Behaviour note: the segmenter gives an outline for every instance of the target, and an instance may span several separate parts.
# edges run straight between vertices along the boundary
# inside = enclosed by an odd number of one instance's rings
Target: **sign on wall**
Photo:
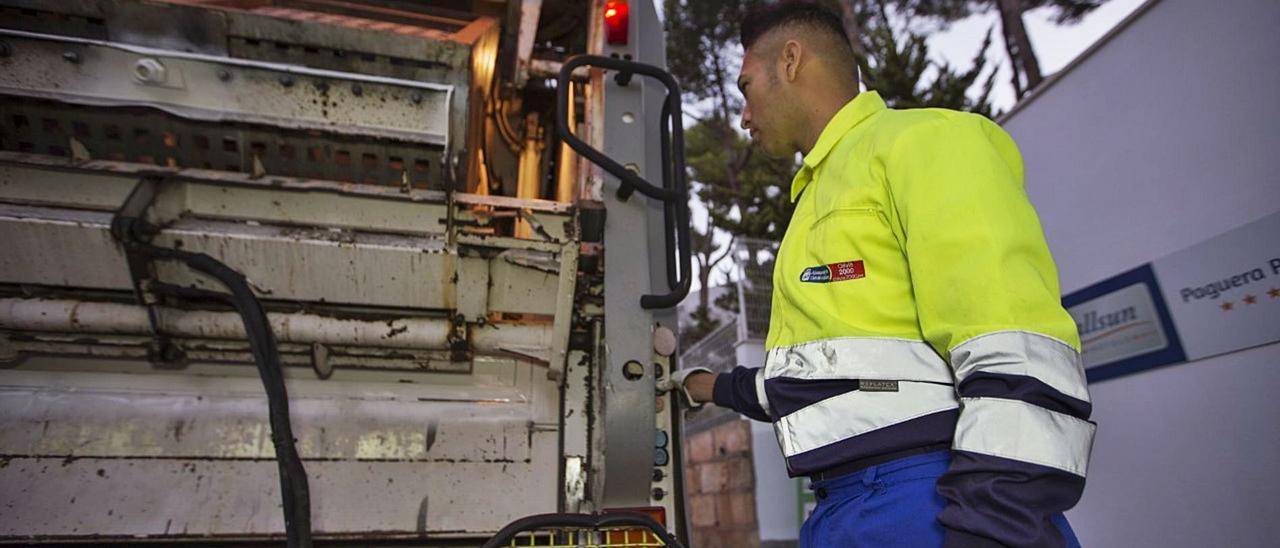
[[[1077,323],[1082,345],[1082,358],[1091,382],[1280,341],[1280,211],[1209,240],[1069,294],[1062,301]]]

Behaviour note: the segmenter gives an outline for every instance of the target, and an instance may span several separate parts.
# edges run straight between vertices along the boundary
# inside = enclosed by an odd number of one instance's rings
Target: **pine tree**
[[[891,0],[891,5],[900,12],[916,16],[933,18],[947,23],[956,21],[996,9],[1000,15],[1001,27],[1007,54],[1013,69],[1012,84],[1019,99],[1043,82],[1043,75],[1024,23],[1023,14],[1030,10],[1044,8],[1053,11],[1053,21],[1058,25],[1074,24],[1108,0]]]
[[[896,108],[942,107],[978,113],[993,118],[990,94],[994,86],[996,70],[987,71],[987,53],[992,41],[992,29],[989,29],[968,70],[959,73],[947,62],[936,64],[931,61],[926,37],[911,29],[910,25],[903,25],[903,30],[895,30],[885,12],[879,12],[877,23],[862,35],[870,55],[859,61],[860,72],[866,86],[877,91],[889,106]],[[969,92],[985,72],[989,72],[982,80],[977,97],[970,97]],[[937,70],[931,81],[924,82],[931,66]]]

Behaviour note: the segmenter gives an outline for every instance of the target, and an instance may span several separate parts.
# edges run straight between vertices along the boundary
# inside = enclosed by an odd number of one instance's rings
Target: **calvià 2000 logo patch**
[[[865,269],[863,261],[857,260],[805,268],[800,277],[800,281],[808,283],[826,283],[865,278]]]

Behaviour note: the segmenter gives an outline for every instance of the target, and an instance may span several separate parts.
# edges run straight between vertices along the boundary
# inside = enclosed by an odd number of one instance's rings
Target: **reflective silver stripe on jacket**
[[[954,347],[950,353],[957,381],[961,382],[975,372],[984,372],[1028,376],[1038,379],[1063,394],[1086,402],[1090,401],[1084,368],[1078,352],[1063,341],[1041,334],[1023,331],[1000,331],[977,336]]]
[[[1019,400],[988,397],[964,398],[953,447],[960,450],[1006,458],[1051,467],[1082,476],[1086,473],[1096,426],[1088,421]],[[952,363],[955,368],[957,381],[962,382],[976,373],[991,373],[1029,377],[1040,381],[1061,394],[1086,402],[1090,401],[1084,368],[1078,352],[1067,343],[1046,335],[1023,331],[1000,331],[977,336],[954,347],[951,352]]]
[[[959,408],[950,367],[926,342],[916,340],[881,337],[844,337],[810,342],[769,350],[759,390],[763,395],[763,381],[781,377],[808,380],[895,380],[900,382],[894,392],[851,391],[815,402],[782,417],[774,416],[776,434],[784,455],[789,457],[866,433],[931,414]]]
[[[776,420],[775,430],[784,454],[789,457],[879,429],[934,413],[955,409],[960,406],[952,386],[925,383],[905,382],[899,384],[899,392],[874,392],[852,391],[820,401]]]
[[[954,449],[1006,458],[1063,470],[1083,477],[1086,473],[1095,427],[1093,423],[1018,400],[984,398],[963,398],[963,408],[957,424]]]
[[[810,380],[827,379],[857,379],[890,380],[953,383],[953,377],[950,367],[927,343],[917,340],[879,337],[846,337],[821,340],[771,349],[766,357],[765,378],[785,377]]]

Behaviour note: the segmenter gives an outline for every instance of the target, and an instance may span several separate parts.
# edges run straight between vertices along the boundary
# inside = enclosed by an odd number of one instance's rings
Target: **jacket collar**
[[[876,91],[867,91],[858,94],[836,113],[824,128],[814,146],[803,158],[803,166],[793,181],[791,188],[791,199],[794,203],[812,179],[812,172],[826,157],[844,135],[872,115],[888,108]]]

